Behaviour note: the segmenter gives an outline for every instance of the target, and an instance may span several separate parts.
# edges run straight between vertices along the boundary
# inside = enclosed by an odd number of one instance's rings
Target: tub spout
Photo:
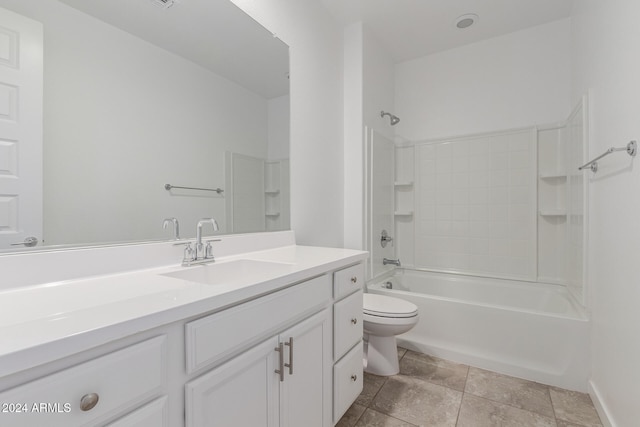
[[[394,260],[392,259],[383,258],[383,265],[386,265],[391,264],[396,266],[399,267],[401,266],[401,263],[399,259]]]

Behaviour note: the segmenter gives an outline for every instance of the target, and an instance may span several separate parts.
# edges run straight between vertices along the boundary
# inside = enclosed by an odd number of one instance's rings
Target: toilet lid
[[[365,293],[363,296],[363,313],[383,317],[412,317],[417,315],[417,306],[410,302],[397,298],[377,294]]]

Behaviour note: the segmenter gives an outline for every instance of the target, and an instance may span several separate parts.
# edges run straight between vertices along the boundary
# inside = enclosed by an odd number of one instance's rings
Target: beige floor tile
[[[416,425],[405,422],[370,409],[367,409],[355,427],[414,427]]]
[[[431,356],[411,351],[407,351],[400,363],[400,374],[422,379],[436,384],[452,388],[459,391],[464,391],[469,366],[465,365],[459,364]]]
[[[420,426],[454,427],[463,394],[455,390],[410,377],[399,375],[389,378],[373,401],[371,408],[390,416]]]
[[[340,420],[335,427],[354,427],[366,409],[366,407],[354,403],[346,412]]]
[[[547,417],[540,414],[528,411],[474,396],[469,394],[465,394],[461,406],[457,424],[456,427],[557,427],[553,417]]]
[[[355,403],[363,406],[368,407],[387,379],[388,378],[367,373],[364,373],[363,390],[357,399]]]
[[[551,387],[550,390],[550,395],[555,413],[556,418],[571,423],[586,427],[598,427],[602,426],[601,422],[589,395],[587,394]]]
[[[522,409],[538,413],[547,417],[554,418],[554,412],[549,393],[549,387],[541,384],[471,367],[469,371],[464,392]]]

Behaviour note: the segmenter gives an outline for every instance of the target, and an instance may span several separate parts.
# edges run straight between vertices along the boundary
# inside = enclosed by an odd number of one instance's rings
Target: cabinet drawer
[[[361,263],[356,265],[334,272],[334,298],[337,300],[363,287],[364,283],[364,265]]]
[[[1,413],[2,424],[15,427],[40,425],[49,427],[88,426],[97,425],[103,420],[133,408],[148,399],[161,394],[166,387],[166,336],[154,338],[45,377],[7,391],[0,394],[0,402],[24,405],[22,413]],[[91,409],[81,410],[81,400],[86,402],[92,393],[98,396],[97,404]]]
[[[189,323],[186,327],[186,354],[187,372],[191,373],[233,354],[264,338],[297,317],[307,314],[330,303],[331,299],[331,289],[330,276],[325,275],[291,287]]]
[[[359,342],[356,346],[349,351],[334,367],[334,423],[337,423],[351,405],[363,390],[363,355],[362,342]]]
[[[164,396],[138,409],[114,422],[107,425],[106,427],[169,427],[168,412],[168,398]]]
[[[358,341],[362,339],[363,335],[363,308],[362,289],[354,294],[334,304],[334,360],[337,360],[352,347]]]

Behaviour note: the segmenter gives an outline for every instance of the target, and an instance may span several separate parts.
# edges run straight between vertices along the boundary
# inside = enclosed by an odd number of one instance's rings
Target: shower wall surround
[[[395,149],[395,177],[393,206],[385,207],[373,204],[373,217],[382,215],[376,209],[394,211],[395,257],[401,258],[405,267],[565,285],[582,305],[587,305],[585,288],[586,268],[585,264],[587,183],[578,168],[587,159],[588,123],[586,96],[566,120],[555,124],[436,140],[398,143]],[[372,199],[388,190],[379,181],[388,172],[381,172],[389,163],[372,162],[373,174]],[[377,248],[373,241],[372,252]]]
[[[415,267],[532,280],[536,280],[536,168],[535,129],[529,129],[438,141],[415,144],[416,179],[415,188]]]

